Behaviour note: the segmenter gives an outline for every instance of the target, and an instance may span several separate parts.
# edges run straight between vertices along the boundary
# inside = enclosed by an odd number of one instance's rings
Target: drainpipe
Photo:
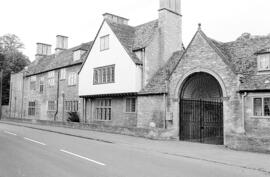
[[[166,93],[168,93],[168,80],[165,81],[166,91],[164,92],[167,92],[163,94],[164,108],[164,129],[167,129],[167,122],[166,121],[167,117],[166,119],[167,115],[167,98]]]
[[[23,71],[22,85],[22,94],[21,107],[21,119],[23,119],[23,108],[24,94],[24,73]]]
[[[11,117],[11,111],[12,107],[11,109],[12,101],[12,93],[13,89],[12,88],[13,84],[11,82],[10,86],[10,90],[9,101],[9,120]]]
[[[245,133],[246,132],[245,127],[245,99],[247,95],[247,92],[244,92],[243,96],[242,94],[242,121],[243,133]]]
[[[62,122],[64,122],[64,121],[65,109],[64,111],[65,107],[65,104],[64,106],[65,100],[65,94],[66,93],[62,92],[62,100],[63,98],[62,107]]]
[[[56,106],[56,111],[54,115],[54,121],[56,121],[56,117],[58,113],[59,104],[58,106],[59,102],[59,79],[60,81],[59,75],[59,71],[57,71],[57,93]]]

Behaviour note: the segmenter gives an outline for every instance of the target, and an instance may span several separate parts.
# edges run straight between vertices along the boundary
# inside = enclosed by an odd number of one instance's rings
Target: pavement
[[[82,130],[59,127],[55,127],[31,124],[23,123],[17,123],[6,121],[0,121],[0,125],[11,125],[13,126],[32,129],[50,133],[55,133],[83,139],[86,140],[91,140],[102,143],[117,145],[131,149],[135,149],[146,153],[150,152],[164,156],[174,158],[179,158],[189,160],[193,160],[197,162],[208,163],[214,165],[220,165],[225,166],[229,168],[236,168],[244,170],[250,170],[254,172],[261,172],[270,176],[270,154],[264,154],[248,152],[237,151],[231,150],[223,146],[211,145],[195,143],[176,141],[164,141],[152,140],[136,137],[114,134],[92,131],[86,130]]]

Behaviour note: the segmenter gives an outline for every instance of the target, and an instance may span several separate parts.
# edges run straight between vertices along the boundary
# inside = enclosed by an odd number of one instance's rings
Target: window
[[[36,107],[35,109],[36,103],[34,101],[33,102],[29,102],[28,109],[28,115],[31,116],[35,116],[35,111]]]
[[[68,112],[78,112],[78,101],[65,101],[64,106],[65,111]]]
[[[254,98],[253,101],[253,115],[256,116],[262,117],[265,116],[267,117],[270,116],[270,97],[264,97],[260,98]]]
[[[100,50],[102,51],[110,49],[109,48],[109,35],[105,35],[107,36],[100,37]]]
[[[73,52],[73,61],[76,61],[81,59],[82,55],[84,55],[86,51],[84,50],[79,49],[79,50]]]
[[[101,100],[97,100],[96,115],[96,120],[103,121],[107,121],[111,120],[112,116],[111,107],[111,100],[109,99],[99,99]]]
[[[61,69],[60,72],[60,80],[65,80],[66,78],[66,69]]]
[[[48,73],[48,84],[51,88],[52,87],[55,85],[55,73],[56,72],[52,71]]]
[[[106,66],[98,68],[95,68],[94,71],[94,84],[101,84],[114,83],[115,81],[115,65],[109,65],[111,66]]]
[[[136,112],[136,98],[127,98],[126,101],[126,112],[128,113],[132,113]]]
[[[44,78],[42,77],[40,78],[39,87],[39,92],[42,94],[44,91]]]
[[[259,71],[270,70],[270,54],[262,54],[258,55],[257,63],[258,65],[258,69]]]
[[[56,101],[48,101],[48,111],[56,111]]]
[[[68,84],[69,86],[73,86],[77,84],[77,74],[75,73],[70,73],[68,79]]]
[[[30,90],[35,90],[36,88],[36,76],[31,76],[30,79]]]

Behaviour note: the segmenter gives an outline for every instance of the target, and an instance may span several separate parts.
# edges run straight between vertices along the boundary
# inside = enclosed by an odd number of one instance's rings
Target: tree
[[[8,35],[1,36],[0,39],[0,67],[3,71],[3,88],[2,86],[3,92],[2,103],[3,105],[7,105],[9,104],[9,100],[10,80],[10,76],[12,72],[16,73],[21,71],[26,66],[30,63],[29,59],[19,50],[23,49],[23,44],[17,36],[13,34],[6,34]]]

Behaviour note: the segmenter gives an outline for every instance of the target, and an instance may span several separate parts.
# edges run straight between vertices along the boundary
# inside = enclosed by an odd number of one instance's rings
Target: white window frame
[[[266,98],[270,98],[270,95],[255,95],[251,97],[252,99],[252,117],[259,118],[265,118],[270,119],[270,116],[265,116],[265,112],[264,107],[265,106],[264,99]],[[255,110],[254,109],[255,104],[254,106],[254,100],[256,99],[258,98],[262,99],[262,109],[261,107],[262,111],[262,116],[254,115],[255,111],[254,113]]]
[[[109,50],[110,42],[109,44],[110,39],[109,35],[110,37],[109,33],[108,35],[101,36],[100,39],[100,51],[102,51]]]
[[[115,82],[115,65],[107,65],[109,66],[97,67],[99,68],[94,68],[93,75],[93,85],[106,84],[116,83]]]
[[[60,80],[65,80],[66,78],[66,69],[64,68],[60,70]]]
[[[259,71],[270,71],[270,54],[268,53],[264,54],[259,54],[257,57],[258,72]]]
[[[75,72],[71,72],[70,74],[69,72],[68,81],[68,86],[73,86],[77,85],[77,74]]]

